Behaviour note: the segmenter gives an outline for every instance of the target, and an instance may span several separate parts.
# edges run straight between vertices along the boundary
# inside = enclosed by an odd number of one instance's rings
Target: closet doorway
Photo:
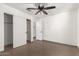
[[[4,14],[4,51],[5,51],[9,50],[13,48],[13,15],[12,15],[5,13]]]
[[[30,43],[31,41],[31,20],[29,19],[27,19],[27,43]]]

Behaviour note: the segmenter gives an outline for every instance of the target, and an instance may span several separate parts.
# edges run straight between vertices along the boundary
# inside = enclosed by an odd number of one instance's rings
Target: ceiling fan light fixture
[[[36,15],[41,12],[46,15],[47,15],[49,14],[45,11],[48,10],[56,8],[56,6],[50,6],[46,7],[44,6],[48,4],[46,3],[35,3],[36,8],[27,8],[28,11],[33,10],[39,10],[34,14]]]

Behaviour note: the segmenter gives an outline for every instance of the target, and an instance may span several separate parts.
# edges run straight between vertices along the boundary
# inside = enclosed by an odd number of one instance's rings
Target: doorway
[[[5,51],[9,50],[13,48],[13,15],[12,15],[5,13],[4,14],[4,51]]]
[[[27,19],[27,43],[31,43],[31,20],[29,19]]]

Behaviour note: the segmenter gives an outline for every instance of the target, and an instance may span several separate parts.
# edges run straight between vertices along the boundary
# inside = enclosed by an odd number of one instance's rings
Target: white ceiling
[[[79,8],[79,4],[77,3],[48,3],[47,7],[48,6],[51,6],[49,5],[54,6],[52,5],[56,6],[56,9],[49,10],[45,10],[48,12],[48,15],[52,15],[62,12],[68,11]],[[26,8],[35,7],[37,7],[33,4],[35,3],[6,3],[6,5],[8,5],[12,7],[20,10],[30,14],[36,17],[42,17],[47,15],[40,13],[37,15],[34,14],[38,11],[36,10],[30,11],[30,12],[26,10]]]

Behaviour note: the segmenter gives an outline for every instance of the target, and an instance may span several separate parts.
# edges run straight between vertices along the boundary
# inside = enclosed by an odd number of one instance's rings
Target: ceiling
[[[56,8],[55,9],[47,10],[46,10],[48,14],[49,15],[42,14],[44,13],[40,13],[37,15],[34,14],[39,10],[34,10],[29,12],[29,11],[26,10],[27,8],[32,7],[36,8],[35,4],[33,3],[5,3],[5,4],[17,9],[18,9],[22,11],[32,15],[36,17],[41,17],[45,16],[52,15],[62,12],[68,11],[79,8],[79,6],[78,8],[79,4],[77,3],[49,3],[45,6],[56,6]]]

